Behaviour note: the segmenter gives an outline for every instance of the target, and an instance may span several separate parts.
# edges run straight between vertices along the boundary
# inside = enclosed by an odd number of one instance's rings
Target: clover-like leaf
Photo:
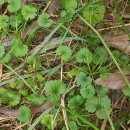
[[[43,95],[32,94],[27,96],[26,95],[26,99],[30,101],[33,105],[42,105],[45,101],[45,96]]]
[[[29,120],[31,117],[31,111],[29,107],[25,106],[21,106],[19,109],[19,111],[17,117],[17,118],[20,122],[25,123],[25,122],[29,121]]]
[[[51,26],[53,22],[53,20],[48,17],[50,17],[49,14],[45,13],[43,14],[41,14],[38,19],[38,25],[41,27],[47,28]]]
[[[0,18],[0,27],[4,28],[8,26],[9,17],[6,15],[1,15]]]
[[[5,50],[4,45],[0,45],[0,58],[2,58],[4,56],[5,52]]]
[[[18,57],[22,57],[26,55],[28,51],[28,46],[23,44],[21,44],[23,43],[17,40],[15,40],[12,46],[11,50],[14,55],[14,56]]]
[[[61,56],[62,60],[65,61],[66,61],[71,58],[72,52],[70,47],[69,46],[61,45],[63,46],[59,46],[56,51],[56,54]]]
[[[91,52],[86,48],[83,48],[79,50],[76,55],[76,61],[80,63],[84,63],[83,62],[88,64],[92,62],[93,57]]]
[[[35,18],[37,10],[36,7],[32,6],[24,5],[22,8],[22,14],[25,20],[28,21],[30,18],[30,20],[34,18]]]
[[[66,86],[62,81],[58,80],[52,80],[47,82],[46,81],[45,88],[45,94],[50,97],[51,101],[53,100],[53,102],[55,98],[55,102],[58,102],[60,98],[60,95],[65,93],[66,91]]]
[[[60,0],[60,3],[63,4],[61,5],[65,7],[65,9],[73,9],[77,8],[77,1],[75,0],[68,0],[70,1],[66,0]]]
[[[73,96],[68,102],[68,107],[70,108],[74,108],[78,107],[84,103],[84,99],[79,95],[75,95],[77,96]]]
[[[9,4],[7,8],[9,10],[7,11],[14,12],[18,11],[21,7],[22,3],[21,0],[16,0],[18,1],[14,0],[7,0],[7,1]]]
[[[105,48],[101,47],[97,47],[95,50],[95,56],[93,58],[93,63],[98,64],[105,63],[108,59],[108,54]]]
[[[77,74],[76,79],[77,85],[80,86],[81,84],[81,87],[85,87],[91,84],[92,82],[92,78],[88,76],[85,76],[87,75],[83,72],[79,72],[81,73]]]
[[[105,10],[105,6],[103,5],[99,5],[97,6],[93,7],[95,6],[91,7],[93,6],[88,6],[84,8],[82,12],[84,17],[85,17],[85,18],[90,24],[94,25],[102,21],[104,17]],[[100,11],[99,9],[100,7]]]
[[[31,67],[32,69],[36,69],[36,70],[40,69],[42,65],[41,66],[41,61],[34,55],[32,55],[28,57],[27,62]]]
[[[95,94],[95,89],[93,85],[89,85],[89,86],[81,88],[80,91],[81,96],[84,98],[92,98]]]

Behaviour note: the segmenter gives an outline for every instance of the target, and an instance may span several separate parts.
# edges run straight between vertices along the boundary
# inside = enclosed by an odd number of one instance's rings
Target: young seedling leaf
[[[76,55],[76,61],[80,63],[84,63],[83,62],[88,64],[92,62],[93,58],[92,54],[87,48],[83,48],[79,50]]]
[[[14,12],[18,11],[21,7],[22,3],[21,0],[7,0],[7,1],[9,4],[7,8],[9,10],[7,11]]]
[[[38,25],[41,27],[48,28],[52,25],[53,21],[53,20],[48,17],[50,17],[49,14],[45,13],[43,14],[41,14],[38,19]]]
[[[28,121],[29,121],[29,120],[31,117],[31,111],[29,107],[25,106],[21,106],[19,109],[18,116],[17,114],[17,119],[22,123],[24,123]]]
[[[83,9],[82,14],[83,12],[83,15],[88,22],[93,25],[94,25],[102,21],[104,17],[105,10],[105,6],[103,5],[99,5],[97,6],[93,7],[95,6],[91,7],[92,6],[87,6]],[[100,11],[99,9],[100,7]]]
[[[28,21],[30,19],[31,20],[35,18],[37,10],[36,7],[32,6],[24,5],[22,8],[22,14],[25,20]]]
[[[58,80],[53,80],[46,82],[45,87],[45,93],[49,98],[50,96],[51,102],[53,99],[53,102],[55,98],[55,102],[59,101],[60,97],[60,95],[65,93],[66,91],[66,86],[62,81]]]
[[[76,122],[72,121],[70,121],[69,124],[70,130],[78,130],[78,126],[77,126]]]
[[[0,63],[3,64],[8,63],[11,59],[11,55],[10,54],[6,54],[1,58],[0,59]],[[0,50],[0,52],[1,52],[1,51]]]
[[[66,61],[70,59],[72,54],[71,48],[68,46],[67,46],[61,45],[63,46],[59,46],[56,51],[56,55],[60,55],[63,61]]]
[[[30,101],[33,105],[42,105],[45,101],[45,96],[43,95],[32,94],[27,96],[26,95],[26,99]]]
[[[68,0],[70,1],[66,0],[60,0],[60,2],[62,5],[62,7],[63,5],[65,9],[73,9],[77,8],[77,1],[75,0]]]
[[[4,28],[8,26],[9,17],[6,15],[1,15],[0,18],[0,27]]]
[[[92,78],[88,76],[85,76],[87,75],[83,72],[79,72],[81,73],[77,74],[76,79],[77,85],[83,87],[85,87],[91,84],[92,82]]]
[[[23,44],[21,44],[23,43],[17,40],[15,40],[13,44],[11,49],[13,54],[14,54],[14,56],[18,57],[22,57],[26,55],[28,51],[28,46]]]
[[[78,107],[84,103],[84,99],[79,95],[75,95],[77,96],[73,96],[68,102],[68,107],[70,108],[74,108]]]
[[[89,99],[93,97],[95,94],[95,89],[93,85],[89,85],[89,86],[81,88],[80,91],[81,96],[84,98],[89,98]]]
[[[42,65],[41,66],[41,61],[34,55],[32,55],[28,57],[27,62],[30,66],[32,69],[36,70],[40,69]]]

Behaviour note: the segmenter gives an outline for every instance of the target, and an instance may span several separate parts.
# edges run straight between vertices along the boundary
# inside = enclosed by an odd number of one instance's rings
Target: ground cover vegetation
[[[130,118],[129,112],[130,89],[130,57],[129,59],[130,49],[128,44],[130,36],[129,34],[130,4],[129,0],[122,0],[119,2],[115,0],[106,1],[104,0],[38,0],[0,0],[0,84],[0,129],[3,130],[9,129],[32,130],[34,129],[39,130],[92,130],[117,130],[128,129]]]

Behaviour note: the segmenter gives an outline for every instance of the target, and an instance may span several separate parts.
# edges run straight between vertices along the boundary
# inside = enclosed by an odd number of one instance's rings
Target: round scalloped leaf
[[[72,52],[70,47],[68,46],[62,45],[58,47],[56,51],[56,55],[60,55],[63,61],[66,61],[71,58]]]
[[[81,96],[84,98],[89,98],[89,99],[93,97],[95,94],[95,89],[93,85],[89,85],[89,86],[81,88],[80,91]]]
[[[98,98],[94,96],[90,99],[92,100],[88,99],[86,100],[85,105],[85,109],[89,111],[87,112],[91,112],[92,113],[96,111],[98,106],[100,106],[100,103]]]
[[[104,17],[105,11],[105,6],[103,5],[97,5],[99,6],[92,7],[88,6],[85,8],[84,8],[83,12],[82,10],[83,15],[88,22],[93,25],[94,25],[102,21]]]
[[[17,118],[20,122],[25,123],[25,122],[29,121],[29,120],[31,117],[31,111],[29,107],[25,106],[21,106],[19,109],[19,111],[17,117]]]
[[[84,103],[84,99],[79,95],[75,96],[73,96],[68,102],[68,107],[71,108],[75,108],[83,104]]]
[[[72,121],[70,121],[69,124],[70,130],[78,130],[78,128],[76,122]]]
[[[48,28],[52,25],[53,21],[53,20],[48,17],[50,17],[48,13],[44,13],[44,14],[39,15],[38,21],[38,25],[41,27]]]
[[[85,87],[91,84],[92,82],[92,78],[88,76],[85,76],[87,75],[83,72],[79,72],[81,73],[77,74],[76,79],[77,85],[83,87]]]
[[[87,48],[83,48],[79,50],[76,55],[76,61],[80,63],[84,63],[83,62],[88,64],[92,62],[93,58],[92,54]]]
[[[77,8],[77,1],[75,0],[68,0],[70,1],[66,0],[60,0],[60,2],[62,5],[63,6],[67,9],[73,9]]]
[[[15,40],[12,46],[11,50],[14,55],[14,56],[18,57],[22,57],[26,55],[28,51],[28,46],[21,43],[20,41],[16,40]]]
[[[7,11],[14,12],[18,11],[21,7],[22,3],[21,0],[7,0],[7,1],[9,4],[7,8],[9,10]]]
[[[36,7],[32,6],[31,6],[26,5],[22,7],[22,14],[25,20],[28,21],[30,18],[30,20],[35,18],[37,10]]]
[[[0,18],[0,27],[3,27],[4,28],[8,26],[9,17],[6,15],[1,15]]]

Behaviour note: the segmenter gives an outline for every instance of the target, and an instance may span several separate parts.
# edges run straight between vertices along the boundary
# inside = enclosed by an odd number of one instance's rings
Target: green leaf
[[[24,5],[22,8],[22,14],[25,20],[28,21],[30,18],[30,20],[34,19],[37,14],[36,15],[37,10],[36,7],[32,6]]]
[[[91,112],[92,113],[96,111],[98,106],[100,106],[100,104],[99,99],[95,96],[94,96],[90,99],[92,100],[88,99],[86,100],[85,105],[85,109],[89,111],[87,112]]]
[[[91,7],[93,6],[88,6],[84,8],[82,12],[84,17],[85,17],[85,18],[90,24],[94,25],[102,21],[104,17],[105,11],[105,6],[103,5],[99,5],[97,6],[93,7],[95,6]]]
[[[25,123],[25,122],[29,121],[29,120],[31,117],[31,111],[29,107],[25,106],[21,106],[19,109],[19,111],[17,117],[17,118],[20,122]]]
[[[104,79],[108,77],[110,73],[110,70],[104,67],[102,67],[102,69],[101,67],[99,71],[100,75],[100,78]]]
[[[0,45],[0,58],[2,58],[4,56],[5,52],[5,50],[4,45]]]
[[[108,117],[104,108],[105,107],[108,112],[108,114],[110,114],[111,102],[110,98],[107,96],[103,96],[105,97],[101,98],[102,106],[102,108],[97,109],[96,114],[99,119],[106,119]]]
[[[58,47],[56,51],[56,55],[60,55],[63,61],[66,61],[70,59],[72,54],[71,48],[68,46],[62,45]]]
[[[68,107],[70,108],[74,108],[78,107],[84,103],[84,99],[79,95],[75,95],[77,96],[73,96],[68,102]]]
[[[28,47],[26,45],[22,44],[23,43],[17,40],[15,40],[12,46],[11,50],[14,55],[14,56],[18,57],[22,57],[26,55],[28,51]]]
[[[19,93],[25,97],[28,96],[28,90],[23,90]]]
[[[70,130],[78,130],[77,124],[73,121],[70,121],[69,124]]]
[[[75,11],[72,9],[68,9],[70,10],[62,10],[60,15],[61,17],[61,21],[66,22],[70,22],[72,19],[74,15]]]
[[[1,15],[0,18],[0,27],[4,28],[8,26],[9,18],[7,15]]]
[[[74,78],[72,77],[76,76],[77,72],[78,74],[78,69],[77,68],[73,68],[73,69],[69,71],[67,75],[69,78]]]
[[[105,48],[101,47],[97,47],[95,50],[95,55],[93,59],[93,63],[98,64],[105,63],[108,59],[108,54]]]
[[[5,2],[5,0],[0,0],[0,5],[4,4]]]
[[[51,126],[53,125],[51,124],[53,117],[53,115],[49,114],[46,115],[42,118],[41,123],[43,126],[47,126],[49,130],[50,129],[53,128]],[[55,129],[56,125],[56,121],[54,122],[52,123],[54,123],[53,126]]]
[[[29,101],[34,105],[42,105],[45,101],[45,96],[43,95],[32,94],[27,96],[26,95],[26,99]]]
[[[87,48],[83,48],[79,50],[76,55],[76,61],[80,63],[84,63],[83,62],[88,64],[92,62],[93,58],[92,54]]]
[[[97,92],[100,97],[102,97],[106,96],[109,91],[109,89],[105,87],[99,86],[97,88]]]
[[[0,59],[0,63],[3,64],[8,63],[11,59],[11,55],[10,54],[6,54],[1,58]],[[0,50],[0,52],[1,52],[1,51]]]
[[[21,95],[18,93],[14,91],[8,90],[1,88],[0,91],[1,99],[1,103],[5,104],[6,103],[10,105],[11,106],[16,106],[18,103],[19,105],[19,103],[21,99]]]
[[[50,17],[49,14],[45,13],[40,15],[39,16],[38,21],[38,25],[41,27],[47,28],[51,26],[53,22],[53,20],[48,17]]]
[[[21,14],[17,14],[19,15],[11,15],[10,18],[10,25],[14,28],[20,27],[19,26],[22,22],[21,16],[22,18]]]
[[[35,55],[32,55],[28,57],[27,62],[31,67],[32,69],[36,69],[37,70],[41,68],[42,67],[41,62]]]
[[[7,8],[9,10],[7,11],[14,12],[18,11],[21,7],[22,3],[21,4],[21,0],[16,0],[18,1],[14,0],[7,0],[7,1],[9,4]]]
[[[80,91],[81,96],[84,98],[89,98],[89,99],[93,97],[95,94],[95,89],[93,85],[89,85],[89,86],[81,88]]]
[[[66,91],[66,86],[62,81],[58,80],[52,80],[45,83],[45,89],[44,87],[45,91],[45,94],[50,97],[51,101],[54,99],[57,101],[55,102],[59,101],[60,97],[60,94],[64,94]]]
[[[81,73],[77,74],[76,79],[77,85],[80,86],[81,84],[81,87],[85,87],[91,84],[92,82],[92,78],[88,76],[86,78],[86,74],[83,72],[79,72]]]
[[[63,8],[69,9],[73,9],[77,8],[77,1],[75,0],[68,0],[70,1],[66,0],[60,0],[60,2],[62,5],[63,6],[65,7]]]
[[[126,96],[130,97],[130,91],[129,87],[124,87],[122,90],[123,94]]]

